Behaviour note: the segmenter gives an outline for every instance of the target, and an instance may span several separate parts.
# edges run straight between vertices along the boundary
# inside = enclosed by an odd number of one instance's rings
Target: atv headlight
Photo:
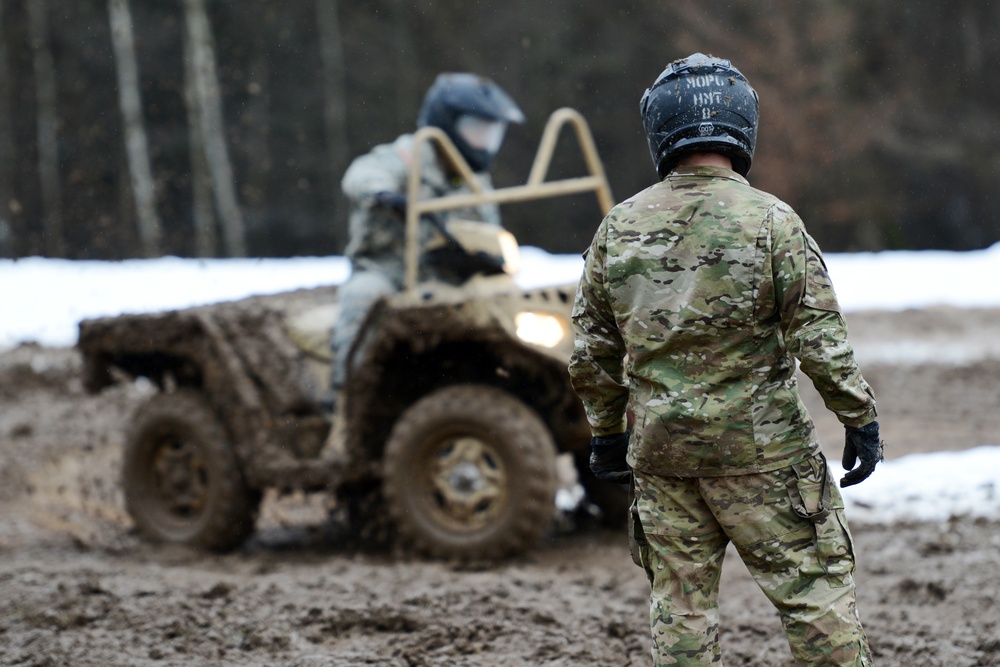
[[[522,311],[515,316],[516,335],[526,343],[538,345],[549,348],[553,348],[560,344],[568,333],[568,328],[562,319],[550,314],[528,311]]]

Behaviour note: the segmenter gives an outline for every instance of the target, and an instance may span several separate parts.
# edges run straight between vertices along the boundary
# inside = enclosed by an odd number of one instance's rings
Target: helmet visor
[[[472,148],[478,150],[483,150],[491,154],[496,154],[502,144],[507,127],[506,122],[496,120],[468,114],[463,114],[456,119],[455,126],[456,134]]]

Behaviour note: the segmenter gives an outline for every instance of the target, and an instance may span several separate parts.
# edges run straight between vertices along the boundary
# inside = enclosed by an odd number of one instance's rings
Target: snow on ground
[[[905,455],[880,464],[872,476],[863,482],[842,491],[851,522],[884,523],[900,520],[946,521],[951,517],[977,517],[1000,518],[1000,446],[982,446],[966,450]],[[830,469],[836,480],[844,474],[840,462],[830,461]]]
[[[26,341],[55,346],[73,345],[76,339],[80,319],[125,313],[152,312],[341,282],[350,274],[343,257],[274,259],[207,260],[168,258],[114,262],[38,259],[0,260],[0,349]],[[826,255],[828,266],[844,310],[890,309],[895,310],[936,305],[963,307],[1000,307],[1000,243],[986,250],[965,252],[892,252]],[[582,271],[582,259],[576,255],[551,255],[536,248],[523,248],[519,283],[526,287],[575,281]]]
[[[350,272],[342,257],[277,259],[203,260],[168,258],[114,262],[52,260],[39,258],[0,261],[0,351],[29,340],[48,346],[74,345],[80,319],[126,313],[152,312],[341,282]],[[830,254],[825,257],[842,305],[848,311],[879,309],[899,310],[937,305],[960,307],[1000,307],[1000,248],[999,244],[985,250],[964,252],[931,251]],[[852,521],[944,520],[953,515],[1000,517],[1000,446],[985,442],[982,447],[964,451],[909,455],[880,464],[875,476],[844,492]],[[581,272],[582,259],[575,255],[551,255],[534,248],[524,248],[519,283],[526,287],[575,281]],[[843,471],[832,461],[833,473],[839,478]],[[895,354],[908,354],[903,346]]]

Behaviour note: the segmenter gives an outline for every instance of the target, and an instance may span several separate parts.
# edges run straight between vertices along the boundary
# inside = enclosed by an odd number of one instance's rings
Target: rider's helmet
[[[696,53],[668,65],[641,98],[640,109],[652,159],[660,177],[664,178],[683,156],[697,152],[714,152],[728,155],[732,160],[735,171],[745,176],[750,170],[755,147],[758,119],[758,96],[744,75],[727,60]]]
[[[525,117],[521,110],[509,95],[490,79],[467,73],[445,73],[439,75],[426,94],[418,118],[417,127],[431,126],[440,128],[452,141],[473,170],[477,172],[489,170],[502,142],[509,123],[524,123]]]

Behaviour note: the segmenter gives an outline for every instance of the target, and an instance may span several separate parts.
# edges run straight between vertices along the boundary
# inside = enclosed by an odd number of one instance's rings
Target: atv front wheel
[[[155,395],[135,413],[125,445],[123,472],[123,487],[127,509],[141,533],[151,541],[181,544],[221,552],[231,550],[240,545],[253,531],[261,494],[247,486],[224,428],[201,395],[193,391],[180,391],[175,393]]]
[[[555,449],[550,433],[536,413],[519,400],[498,388],[480,385],[455,385],[433,392],[410,407],[395,424],[385,450],[383,492],[389,514],[401,538],[421,552],[436,557],[469,560],[493,559],[520,553],[532,545],[552,526],[556,486]]]

